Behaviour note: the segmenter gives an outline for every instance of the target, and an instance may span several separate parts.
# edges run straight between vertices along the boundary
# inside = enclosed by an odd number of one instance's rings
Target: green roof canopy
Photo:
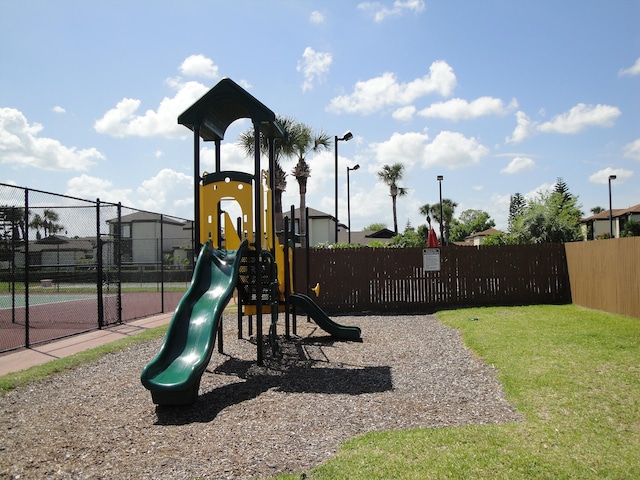
[[[184,125],[193,131],[198,126],[200,137],[205,141],[223,140],[225,132],[229,125],[240,118],[249,118],[260,126],[260,131],[268,138],[281,138],[285,136],[283,129],[277,122],[275,113],[268,108],[245,90],[229,78],[224,78],[190,107],[178,117],[178,123]]]

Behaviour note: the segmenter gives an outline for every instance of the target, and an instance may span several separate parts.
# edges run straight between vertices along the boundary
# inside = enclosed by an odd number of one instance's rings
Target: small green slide
[[[318,326],[334,337],[349,340],[361,340],[361,331],[359,327],[353,326],[344,326],[335,322],[309,297],[303,294],[291,294],[289,297],[291,304],[304,310],[315,322]]]
[[[197,398],[201,377],[210,361],[220,320],[227,304],[232,297],[238,277],[240,260],[248,245],[245,240],[236,251],[215,250],[209,241],[203,245],[197,260],[190,286],[178,305],[170,323],[160,350],[153,360],[146,365],[141,374],[141,382],[151,392],[153,403],[160,405],[185,405],[193,403]]]

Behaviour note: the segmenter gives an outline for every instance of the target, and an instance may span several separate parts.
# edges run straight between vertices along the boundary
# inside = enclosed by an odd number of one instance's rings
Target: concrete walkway
[[[166,313],[133,321],[120,325],[101,330],[97,330],[41,345],[7,354],[0,355],[0,376],[19,371],[57,359],[69,356],[79,352],[100,346],[130,336],[135,335],[149,329],[168,324],[171,319],[173,313]]]

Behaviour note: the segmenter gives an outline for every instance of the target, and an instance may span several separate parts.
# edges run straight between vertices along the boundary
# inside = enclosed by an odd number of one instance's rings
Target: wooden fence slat
[[[359,248],[349,249],[310,249],[310,285],[321,284],[321,296],[316,299],[319,305],[329,313],[345,313],[371,311],[384,312],[422,312],[457,306],[533,304],[538,303],[569,303],[571,299],[565,251],[562,244],[486,247],[441,247],[441,268],[439,272],[423,272],[422,267],[422,248],[392,249]],[[304,272],[305,250],[295,250],[296,290],[306,289],[306,276]]]
[[[566,244],[567,264],[571,281],[570,286],[573,303],[586,307],[640,318],[640,237],[612,239]]]

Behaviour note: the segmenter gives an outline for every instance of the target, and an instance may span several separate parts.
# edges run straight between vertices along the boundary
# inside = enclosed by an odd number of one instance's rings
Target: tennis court
[[[25,297],[23,293],[17,293],[13,296],[7,293],[0,294],[0,353],[19,348],[73,335],[99,328],[99,309],[97,293],[85,292],[52,292],[29,294],[28,325],[25,304]],[[164,292],[132,292],[123,290],[119,299],[116,292],[102,293],[103,327],[163,312],[170,312],[174,310],[185,292],[180,291]]]
[[[29,306],[65,303],[79,301],[92,300],[96,299],[96,293],[78,293],[56,292],[50,293],[29,293]],[[25,296],[22,292],[12,296],[11,294],[0,294],[0,310],[25,307]]]

